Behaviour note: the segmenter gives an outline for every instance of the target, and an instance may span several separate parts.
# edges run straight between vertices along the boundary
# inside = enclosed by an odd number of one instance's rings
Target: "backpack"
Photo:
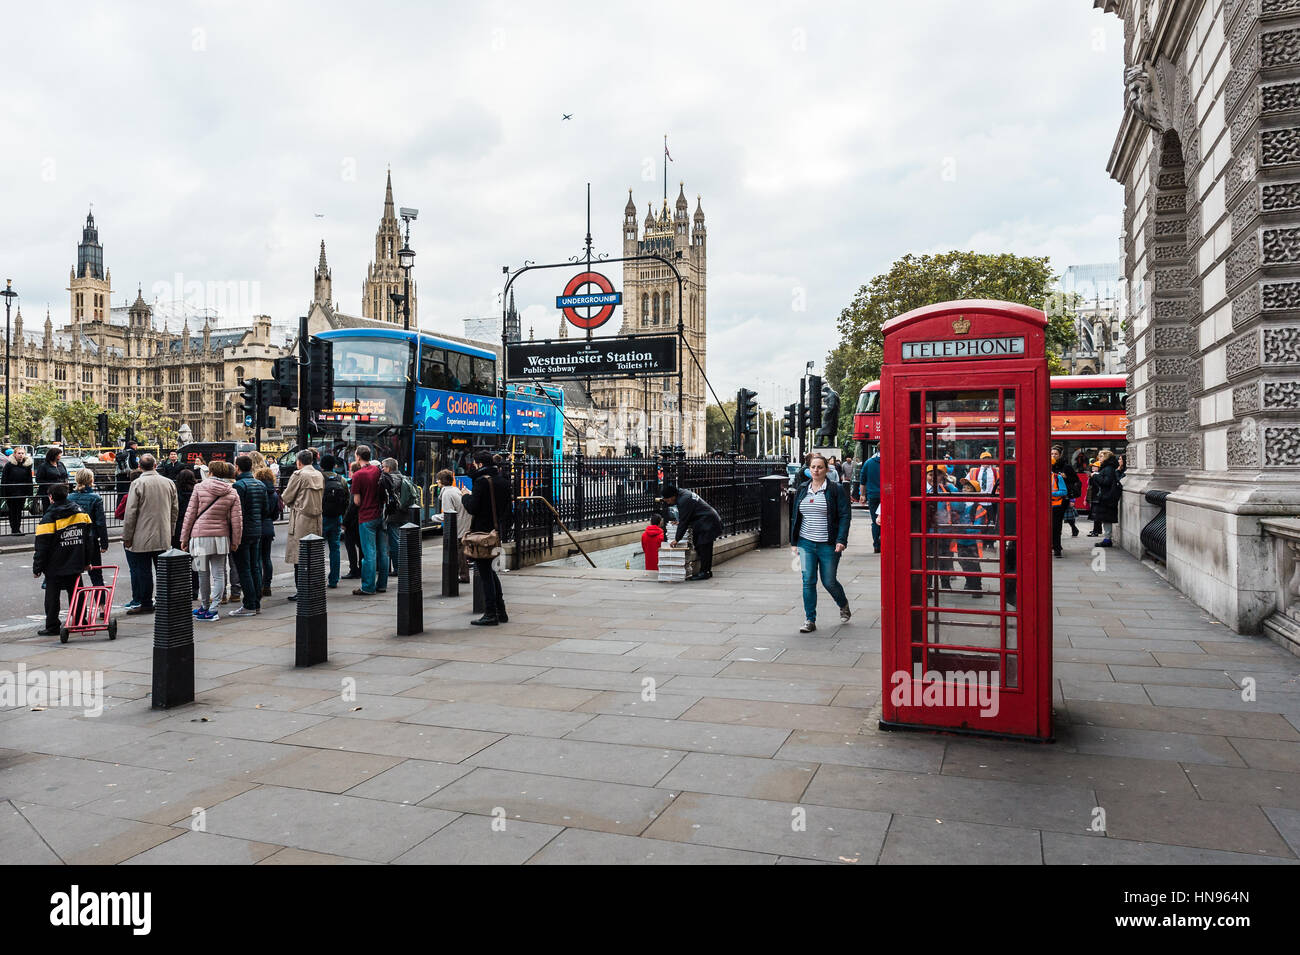
[[[385,501],[383,509],[383,516],[386,523],[404,523],[405,511],[400,502],[403,477],[398,474],[386,472],[380,477],[380,484],[385,493]]]
[[[342,517],[347,509],[350,497],[346,483],[337,473],[331,472],[325,475],[322,508],[324,516],[331,517]]]
[[[1068,496],[1071,500],[1077,499],[1082,492],[1082,484],[1076,473],[1067,474],[1066,484],[1066,488]]]

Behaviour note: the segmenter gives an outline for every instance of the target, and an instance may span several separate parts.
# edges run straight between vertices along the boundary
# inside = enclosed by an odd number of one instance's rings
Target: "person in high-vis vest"
[[[1054,557],[1059,558],[1063,556],[1061,538],[1063,525],[1068,497],[1068,493],[1065,475],[1059,471],[1049,471],[1051,480],[1052,538],[1052,548]]]
[[[955,543],[956,551],[962,570],[966,572],[965,589],[975,598],[983,596],[982,578],[973,575],[980,573],[983,554],[982,542],[976,537],[958,539]],[[985,532],[986,515],[984,504],[978,501],[970,501],[962,504],[952,505],[954,510],[960,509],[960,523],[973,534]],[[980,494],[980,488],[977,482],[970,478],[963,478],[958,489],[962,495]]]

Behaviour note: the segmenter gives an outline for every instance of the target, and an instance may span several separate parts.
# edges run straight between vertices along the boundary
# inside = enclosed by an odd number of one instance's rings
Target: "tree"
[[[1024,257],[1007,253],[995,254],[955,251],[934,255],[905,255],[859,290],[852,302],[843,309],[837,321],[842,340],[828,355],[824,375],[841,397],[841,432],[851,435],[852,417],[862,385],[879,378],[883,360],[883,325],[890,319],[924,305],[960,299],[991,299],[1020,303],[1044,309],[1048,316],[1046,335],[1049,369],[1052,374],[1065,373],[1059,355],[1075,343],[1075,316],[1079,296],[1053,292],[1054,275],[1047,257]]]
[[[736,404],[733,399],[720,405],[712,404],[706,405],[706,452],[717,450],[730,451],[732,446],[732,426],[730,422],[735,420]]]
[[[113,441],[121,440],[128,425],[132,426],[137,440],[144,446],[175,447],[177,442],[178,421],[166,412],[161,402],[155,399],[146,398],[129,400],[120,411],[109,411],[110,434]]]
[[[45,433],[47,420],[52,419],[56,408],[60,403],[58,392],[51,386],[42,386],[17,395],[11,400],[10,425],[12,436],[32,444],[42,443]]]
[[[92,446],[98,443],[95,437],[97,417],[103,410],[97,402],[83,398],[70,402],[57,401],[51,415],[53,422],[61,428],[65,445],[74,446]]]

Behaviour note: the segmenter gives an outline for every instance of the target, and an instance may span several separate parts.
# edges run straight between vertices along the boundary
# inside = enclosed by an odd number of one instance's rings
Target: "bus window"
[[[450,380],[447,389],[455,391],[467,391],[473,376],[470,356],[453,351],[448,351],[447,355]]]
[[[471,387],[464,389],[476,394],[489,395],[496,395],[495,369],[493,360],[473,356],[471,360],[472,378]]]
[[[859,397],[859,401],[855,410],[858,413],[878,413],[879,409],[879,399],[880,395],[879,391],[873,391],[871,392],[862,392]]]
[[[426,344],[421,346],[420,379],[420,386],[442,390],[449,390],[450,382],[447,364],[447,353],[445,349]]]
[[[382,339],[337,338],[332,340],[334,376],[336,381],[353,382],[404,382],[409,375],[411,359],[410,346],[406,341]]]

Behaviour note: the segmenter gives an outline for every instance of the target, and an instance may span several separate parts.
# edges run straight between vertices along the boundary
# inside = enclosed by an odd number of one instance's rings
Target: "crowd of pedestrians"
[[[261,612],[264,598],[271,596],[277,519],[288,518],[283,559],[295,568],[295,585],[299,579],[300,543],[307,535],[321,535],[327,543],[329,589],[345,578],[358,579],[357,597],[386,593],[389,574],[395,574],[398,531],[410,518],[419,495],[393,457],[375,464],[370,447],[358,446],[345,473],[344,458],[305,448],[296,455],[294,472],[281,494],[275,464],[256,451],[236,457],[235,461],[181,461],[174,451],[161,466],[153,455],[129,446],[116,455],[115,483],[121,493],[114,515],[122,522],[122,542],[128,566],[131,594],[125,608],[129,616],[154,613],[154,573],[158,557],[171,547],[187,551],[192,561],[196,621],[217,620],[223,603],[238,603],[228,616],[252,616]],[[77,471],[74,493],[56,447],[34,469],[21,448],[8,455],[0,485],[14,532],[29,500],[39,501],[34,574],[46,577],[46,626],[41,635],[58,635],[61,592],[70,593],[83,572],[89,570],[92,585],[103,586],[98,561],[109,546],[105,507],[89,468]],[[469,555],[460,547],[460,578],[466,582],[471,561],[482,578],[488,610],[472,624],[483,626],[509,622],[501,582],[493,566],[513,515],[510,484],[498,456],[481,450],[469,462],[470,490],[461,490],[450,471],[439,474],[440,508],[458,515],[458,537],[463,541],[476,532],[495,531],[498,545],[487,553]],[[341,574],[342,546],[349,555],[348,574]]]

